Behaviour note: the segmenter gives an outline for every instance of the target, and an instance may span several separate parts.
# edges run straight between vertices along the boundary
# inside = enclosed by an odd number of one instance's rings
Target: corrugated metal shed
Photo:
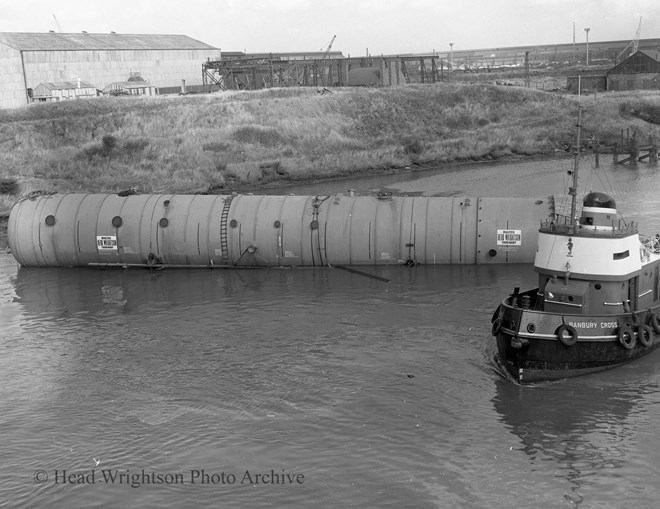
[[[81,80],[74,82],[49,82],[41,83],[32,91],[32,101],[50,101],[65,100],[94,97],[98,95],[96,87],[89,83]]]
[[[0,43],[20,51],[75,51],[98,50],[184,50],[188,49],[199,50],[216,50],[214,47],[184,35],[130,34],[122,34],[112,33],[108,34],[88,33],[0,33]]]
[[[616,91],[621,90],[660,89],[660,62],[647,53],[642,51],[638,51],[630,56],[614,67],[607,73],[607,89]]]
[[[626,74],[649,73],[660,73],[660,62],[644,51],[638,51],[630,56],[614,67],[607,74]]]
[[[70,89],[91,88],[95,88],[94,85],[84,81],[78,82],[52,82],[42,83],[37,87],[42,87],[47,90],[61,90]]]

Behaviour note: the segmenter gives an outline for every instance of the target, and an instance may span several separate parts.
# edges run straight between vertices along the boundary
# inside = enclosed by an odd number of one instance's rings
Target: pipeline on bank
[[[44,194],[21,199],[13,206],[8,223],[8,240],[12,254],[22,266],[221,267],[286,267],[351,265],[529,263],[534,259],[538,226],[555,212],[553,198],[416,197],[394,196],[388,193],[360,197],[351,193],[325,196],[188,195]]]

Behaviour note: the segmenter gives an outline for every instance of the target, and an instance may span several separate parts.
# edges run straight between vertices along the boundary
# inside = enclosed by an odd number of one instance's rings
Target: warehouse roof
[[[649,73],[654,74],[660,72],[660,62],[648,52],[639,50],[638,51],[629,56],[607,72],[608,75],[619,74],[632,74]]]
[[[95,33],[15,33],[5,32],[0,34],[0,43],[20,51],[74,51],[97,50],[219,50],[214,47],[184,35]]]
[[[88,82],[82,80],[79,82],[45,82],[38,85],[46,88],[44,89],[55,90],[77,89],[80,88],[95,88],[95,86]]]

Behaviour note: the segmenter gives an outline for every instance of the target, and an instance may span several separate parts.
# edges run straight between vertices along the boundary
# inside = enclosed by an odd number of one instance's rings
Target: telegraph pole
[[[586,33],[586,64],[587,68],[589,64],[589,38],[588,33],[589,35],[590,28],[584,28],[584,29]]]

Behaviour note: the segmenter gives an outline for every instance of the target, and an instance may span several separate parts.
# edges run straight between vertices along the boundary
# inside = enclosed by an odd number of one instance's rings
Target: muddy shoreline
[[[374,177],[409,172],[413,170],[420,172],[442,169],[443,168],[452,169],[470,165],[501,163],[512,163],[526,161],[534,161],[550,159],[565,151],[557,151],[553,153],[541,153],[530,155],[509,155],[502,157],[493,157],[477,159],[470,159],[441,164],[437,163],[417,164],[399,168],[376,168],[366,169],[347,174],[340,174],[311,178],[286,180],[288,179],[281,179],[263,183],[229,186],[218,191],[218,194],[241,193],[252,193],[256,194],[260,191],[267,190],[271,191],[275,189],[301,185],[311,185],[332,182],[338,180],[349,180],[353,178]]]

